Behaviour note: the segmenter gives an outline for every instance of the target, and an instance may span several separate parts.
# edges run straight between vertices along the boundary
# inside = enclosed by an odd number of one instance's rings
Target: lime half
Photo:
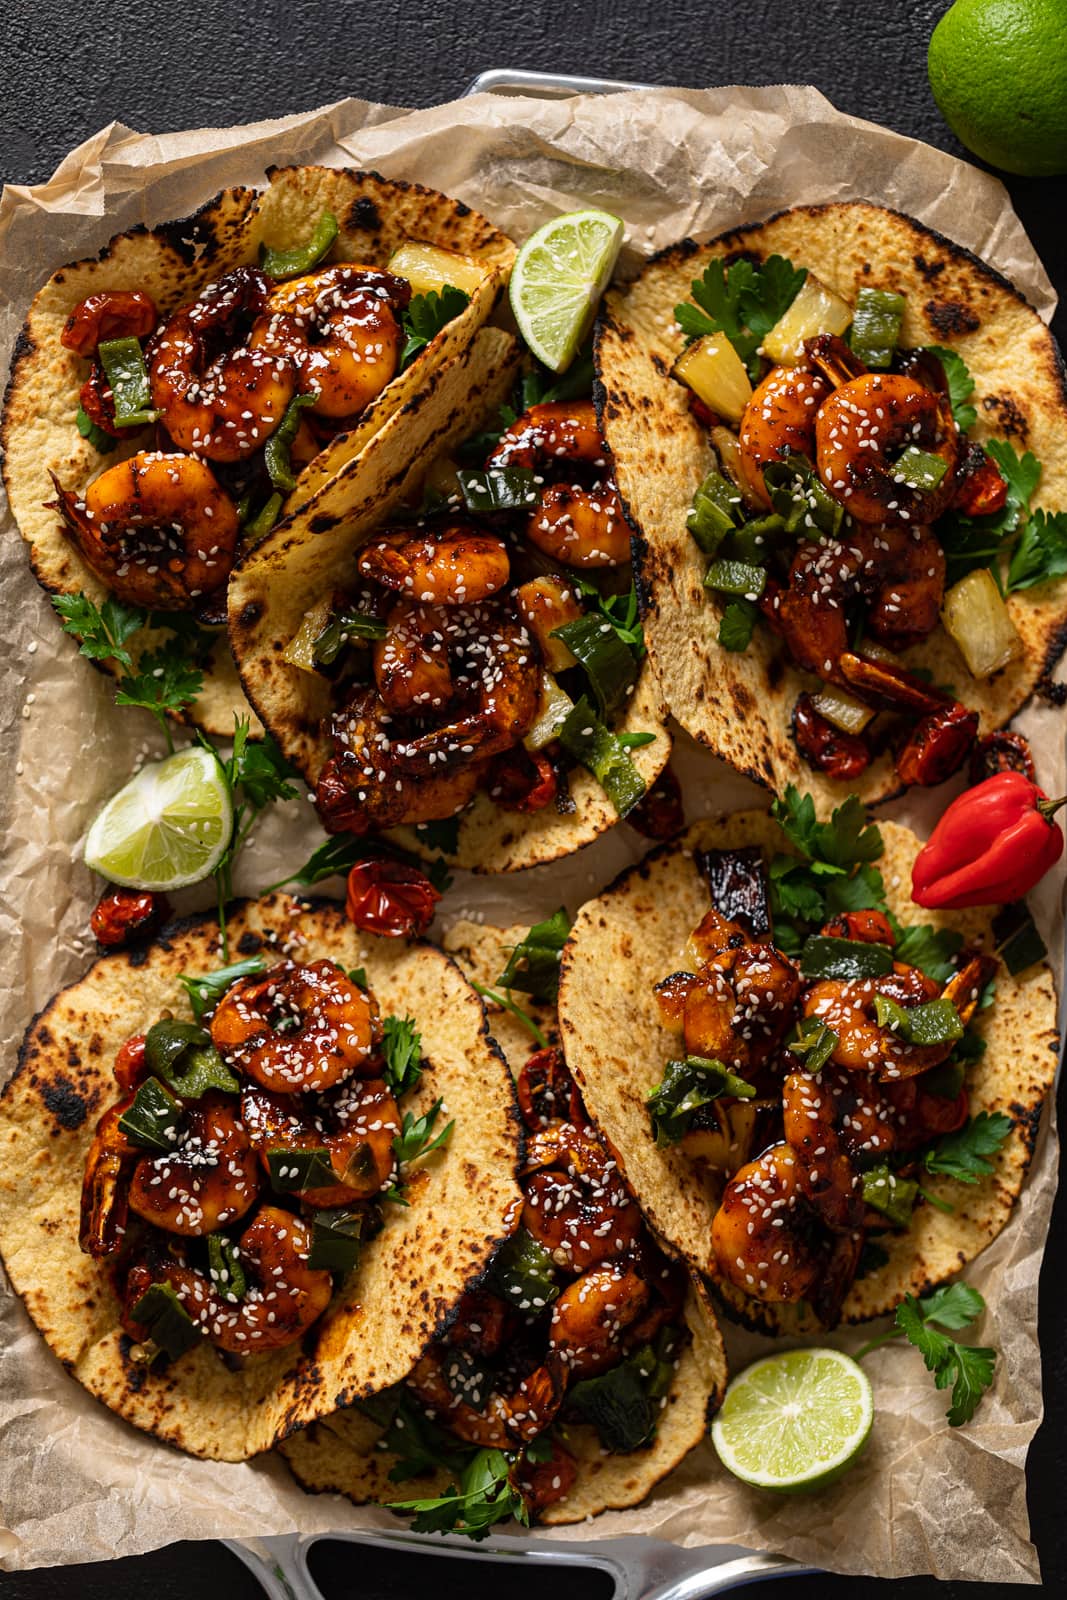
[[[610,279],[623,241],[624,225],[619,218],[599,210],[583,210],[560,215],[539,228],[520,249],[510,279],[510,303],[520,330],[533,355],[557,374],[567,368],[590,328],[601,296]]]
[[[233,807],[228,785],[213,753],[194,745],[156,763],[144,766],[103,808],[88,831],[84,855],[88,866],[115,884],[145,890],[174,890],[201,880],[213,872],[230,844],[233,826]]]
[[[753,1486],[785,1492],[805,1491],[824,1486],[839,1477],[858,1456],[869,1436],[873,1418],[873,1398],[869,1381],[855,1360],[831,1348],[810,1348],[776,1354],[751,1364],[730,1383],[722,1406],[712,1425],[712,1441],[722,1462],[736,1476]]]

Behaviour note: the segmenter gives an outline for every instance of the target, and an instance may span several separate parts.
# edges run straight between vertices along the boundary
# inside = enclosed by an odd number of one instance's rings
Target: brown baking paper
[[[644,92],[558,101],[481,96],[414,114],[351,100],[306,115],[244,127],[148,137],[114,124],[72,153],[45,186],[7,189],[0,205],[0,352],[6,362],[33,291],[60,264],[97,251],[115,231],[185,215],[226,184],[261,182],[268,164],[313,161],[374,167],[388,176],[420,180],[474,204],[520,240],[557,210],[604,206],[628,222],[622,271],[688,232],[707,235],[792,204],[865,196],[909,212],[976,251],[1017,283],[1047,320],[1053,293],[999,182],[942,153],[836,112],[814,89],[790,88]],[[869,1452],[842,1484],[819,1496],[785,1501],[751,1492],[724,1474],[705,1445],[642,1506],[555,1534],[562,1541],[644,1533],[694,1546],[725,1542],[772,1550],[843,1572],[1038,1582],[1038,1563],[1027,1532],[1025,1454],[1042,1411],[1036,1330],[1038,1273],[1056,1179],[1056,1139],[1048,1117],[1030,1181],[1009,1227],[967,1274],[990,1302],[979,1336],[1000,1350],[996,1383],[969,1428],[953,1431],[916,1351],[891,1345],[869,1359],[878,1413]],[[10,1568],[127,1556],[177,1539],[396,1526],[389,1514],[301,1493],[277,1457],[232,1466],[189,1459],[118,1421],[66,1376],[10,1293],[0,1307],[0,1559]],[[0,907],[0,997],[5,1073],[12,1071],[24,1026],[57,988],[80,973],[93,954],[86,931],[94,884],[79,857],[81,838],[97,807],[160,742],[147,715],[114,709],[110,685],[77,656],[31,577],[17,530],[7,515],[0,564],[0,607],[6,620],[5,686],[0,697],[6,882]],[[509,924],[545,915],[565,898],[572,910],[641,852],[641,840],[623,826],[569,862],[494,882],[462,877],[444,902],[449,919],[466,914]],[[253,893],[302,861],[320,834],[303,799],[265,818],[241,859],[238,890]],[[683,739],[678,757],[690,818],[767,800]],[[1034,740],[1049,792],[1064,792],[1062,716],[1037,708],[1019,720]],[[1058,886],[1044,885],[1038,909],[1059,964]],[[734,1369],[767,1343],[727,1330]],[[854,1350],[870,1332],[843,1334],[837,1342]],[[925,827],[919,806],[895,811]]]

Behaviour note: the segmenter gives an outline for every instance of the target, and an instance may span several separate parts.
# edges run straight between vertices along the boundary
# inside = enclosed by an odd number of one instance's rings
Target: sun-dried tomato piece
[[[562,1120],[580,1126],[585,1123],[586,1117],[580,1093],[565,1063],[562,1050],[557,1047],[547,1047],[536,1052],[528,1058],[517,1078],[516,1091],[521,1113],[527,1128],[534,1132],[553,1122]]]
[[[151,296],[141,291],[106,290],[90,295],[73,308],[60,335],[62,345],[79,356],[88,357],[94,355],[100,342],[122,337],[142,338],[151,332],[159,317]]]
[[[645,837],[657,841],[666,840],[681,830],[684,824],[684,812],[681,787],[671,767],[667,765],[640,802],[627,816],[626,822]]]
[[[91,915],[90,928],[97,942],[106,949],[119,948],[135,940],[142,939],[154,932],[170,914],[170,904],[164,894],[118,887],[111,887],[103,893]]]
[[[971,445],[961,464],[959,480],[951,503],[953,508],[970,517],[990,515],[1001,510],[1006,505],[1008,485],[994,461],[981,446]]]
[[[999,773],[1009,771],[1018,772],[1036,784],[1036,770],[1028,741],[1022,734],[1009,730],[998,730],[979,740],[972,751],[969,769],[969,780],[972,787]]]
[[[423,934],[433,920],[436,903],[442,898],[425,874],[414,866],[388,858],[369,858],[355,864],[349,873],[347,883],[346,913],[351,921],[363,931],[386,937],[414,937]]]
[[[146,1076],[145,1049],[146,1035],[142,1033],[133,1036],[122,1044],[116,1054],[113,1070],[114,1077],[121,1088],[128,1093],[137,1089]]]
[[[957,702],[951,702],[926,716],[918,723],[898,753],[896,765],[899,778],[907,786],[936,786],[955,773],[965,760],[977,733],[979,722],[978,713]]]
[[[793,733],[799,752],[810,765],[834,779],[849,781],[859,776],[870,763],[870,752],[862,737],[841,731],[814,709],[811,695],[805,693],[798,698],[793,715]]]
[[[835,917],[820,930],[826,936],[844,938],[854,941],[895,945],[895,935],[886,915],[876,909],[842,913]]]
[[[493,759],[486,791],[494,803],[504,809],[529,814],[545,808],[555,800],[558,788],[558,777],[551,761],[544,752],[529,753],[519,745]]]

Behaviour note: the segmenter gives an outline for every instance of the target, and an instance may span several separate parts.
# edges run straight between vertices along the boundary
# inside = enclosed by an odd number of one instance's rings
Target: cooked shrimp
[[[585,1272],[563,1290],[552,1307],[548,1336],[548,1361],[559,1360],[570,1379],[591,1376],[613,1364],[620,1354],[620,1336],[644,1311],[651,1295],[647,1283],[628,1261],[612,1261],[607,1264]]]
[[[688,1053],[716,1058],[737,1071],[763,1062],[777,1047],[791,1021],[800,988],[800,977],[792,963],[771,943],[753,940],[739,927],[712,907],[690,937],[689,951],[700,962],[700,969],[683,985],[683,974],[676,974],[656,991],[666,1014],[679,1009]]]
[[[483,600],[501,590],[508,582],[510,569],[506,545],[497,537],[481,533],[462,523],[452,523],[433,533],[418,530],[394,529],[371,540],[361,551],[357,563],[359,573],[416,602],[441,606],[458,606]]]
[[[303,966],[286,960],[261,976],[242,979],[231,987],[220,1002],[211,1021],[212,1040],[231,1068],[266,1088],[286,1093],[326,1089],[354,1074],[364,1077],[376,1076],[375,1050],[377,1026],[375,1011],[369,996],[332,961],[321,960]]]
[[[250,347],[286,358],[297,369],[300,392],[317,396],[310,410],[327,419],[351,418],[364,411],[397,373],[403,340],[398,314],[410,300],[410,285],[390,273],[343,263],[275,286],[269,294],[265,314],[256,321],[249,339]]]
[[[792,1303],[808,1297],[824,1266],[824,1242],[817,1218],[805,1202],[799,1186],[800,1158],[786,1142],[773,1145],[755,1160],[739,1168],[727,1184],[712,1223],[712,1252],[720,1274],[740,1290],[770,1303]]]
[[[500,1352],[514,1327],[517,1319],[511,1306],[488,1289],[474,1288],[466,1292],[460,1301],[446,1335],[447,1343],[479,1357],[491,1357]]]
[[[217,590],[227,579],[235,557],[238,534],[237,510],[206,464],[187,455],[141,452],[99,474],[79,498],[56,485],[61,517],[87,563],[117,597],[127,603],[165,611],[189,609],[203,596]]]
[[[521,1495],[529,1517],[534,1518],[549,1506],[566,1499],[574,1487],[578,1474],[578,1462],[556,1437],[543,1440],[543,1445],[549,1452],[546,1460],[539,1451],[537,1462],[522,1454],[511,1470],[510,1480]]]
[[[151,297],[142,291],[107,290],[92,294],[77,304],[70,313],[60,335],[60,342],[65,348],[82,357],[95,356],[99,343],[122,337],[143,338],[152,332],[158,318],[157,309]]]
[[[771,501],[763,477],[763,468],[791,454],[814,456],[816,413],[831,392],[831,385],[820,375],[801,368],[779,368],[772,370],[757,387],[747,405],[739,427],[740,454],[738,461],[743,486],[761,507],[771,510]]]
[[[526,537],[541,551],[567,566],[596,568],[622,565],[630,560],[630,533],[616,489],[610,477],[606,452],[592,400],[548,403],[533,406],[506,429],[487,460],[487,468],[517,467],[551,472],[556,478],[571,465],[592,469],[598,474],[592,484],[551,481],[542,491],[538,508],[531,515],[526,526]]]
[[[816,460],[823,484],[859,522],[879,524],[931,523],[946,509],[954,492],[959,435],[947,397],[911,378],[891,373],[867,373],[843,385],[825,400],[816,419]],[[940,457],[946,469],[937,487],[926,491],[909,485],[895,469],[895,462],[906,448],[913,446]]]
[[[236,462],[258,450],[276,429],[297,389],[297,373],[291,361],[266,349],[227,348],[211,362],[210,349],[233,340],[240,317],[261,311],[269,291],[268,279],[254,268],[241,266],[204,290],[198,300],[174,313],[152,341],[148,358],[153,402],[171,438],[183,450],[221,462]]]
[[[304,1099],[247,1086],[241,1096],[241,1117],[251,1142],[268,1174],[270,1153],[277,1150],[326,1148],[337,1182],[299,1191],[303,1203],[315,1209],[346,1205],[373,1198],[388,1184],[396,1166],[392,1141],[402,1128],[395,1098],[383,1080],[352,1077],[321,1095]]]
[[[580,1129],[569,1123],[556,1123],[533,1135],[527,1143],[522,1224],[551,1254],[556,1263],[575,1273],[626,1252],[639,1237],[643,1227],[640,1212],[614,1160],[592,1129]]]
[[[129,1188],[128,1206],[145,1220],[166,1231],[188,1237],[201,1237],[243,1216],[258,1198],[260,1183],[257,1160],[233,1097],[212,1091],[197,1101],[185,1104],[177,1145],[165,1154],[142,1156],[134,1169]]]
[[[386,634],[373,647],[373,667],[375,680],[382,703],[391,712],[410,714],[438,709],[448,704],[454,695],[446,636],[441,627],[439,609],[401,598],[388,614]]]
[[[406,1383],[435,1418],[463,1440],[485,1448],[508,1449],[531,1442],[551,1424],[559,1410],[565,1390],[565,1375],[558,1364],[543,1364],[521,1379],[511,1393],[487,1390],[485,1375],[473,1372],[447,1345],[432,1344],[418,1361]]]
[[[862,1202],[851,1160],[841,1147],[835,1125],[835,1103],[832,1093],[822,1085],[817,1077],[805,1071],[787,1073],[783,1086],[782,1105],[784,1139],[799,1159],[796,1174],[798,1189],[826,1225],[836,1232],[857,1226],[862,1217]]]
[[[875,1019],[875,1002],[880,994],[904,1006],[924,1003],[938,996],[938,986],[917,969],[895,962],[892,974],[863,980],[825,980],[814,983],[803,998],[803,1017],[816,1017],[838,1037],[830,1059],[847,1070],[871,1072],[884,1082],[922,1072],[944,1060],[951,1053],[952,1041],[937,1045],[919,1046],[904,1041],[888,1027],[880,1027]]]
[[[128,1218],[128,1181],[141,1151],[127,1139],[118,1122],[132,1106],[134,1096],[130,1094],[103,1114],[99,1120],[86,1159],[81,1199],[79,1242],[82,1251],[98,1259],[109,1257],[122,1245]]]
[[[245,1355],[282,1348],[295,1342],[325,1311],[333,1294],[331,1272],[308,1267],[312,1231],[302,1219],[276,1206],[263,1206],[237,1242],[238,1259],[248,1281],[243,1297],[236,1302],[218,1289],[205,1273],[179,1259],[134,1265],[128,1277],[123,1298],[123,1323],[130,1335],[143,1340],[145,1331],[133,1320],[134,1307],[152,1282],[169,1282],[189,1317],[211,1344],[234,1355]]]

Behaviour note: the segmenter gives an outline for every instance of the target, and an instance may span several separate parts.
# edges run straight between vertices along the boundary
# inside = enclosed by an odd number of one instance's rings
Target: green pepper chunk
[[[942,457],[910,446],[891,467],[893,476],[907,485],[922,492],[930,492],[938,487],[947,469],[947,464]]]
[[[118,427],[139,426],[156,421],[161,412],[151,408],[151,385],[140,342],[136,337],[130,336],[101,342],[98,347],[98,355],[112,392],[115,422]]]
[[[532,511],[539,502],[541,492],[531,468],[490,468],[486,471],[458,470],[457,475],[467,509],[474,514],[481,515],[504,511]]]
[[[571,756],[593,773],[620,817],[625,817],[642,799],[646,791],[645,781],[631,760],[628,753],[593,710],[586,697],[582,696],[559,727],[558,740]]]
[[[866,287],[861,287],[857,294],[850,340],[851,348],[857,357],[871,370],[886,370],[891,366],[899,339],[906,304],[904,297],[894,292]]]
[[[336,1184],[337,1180],[329,1152],[325,1147],[295,1148],[276,1147],[267,1152],[269,1181],[277,1193],[299,1193]]]
[[[208,1238],[208,1252],[209,1274],[215,1288],[228,1303],[237,1304],[247,1293],[247,1278],[236,1247],[223,1234],[211,1234]]]
[[[352,641],[373,641],[385,638],[386,622],[382,619],[346,609],[332,614],[326,625],[313,642],[312,657],[317,665],[332,665],[345,646]]]
[[[315,1211],[312,1221],[312,1236],[308,1260],[308,1267],[348,1273],[358,1265],[364,1222],[364,1213],[348,1208]]]
[[[711,563],[704,579],[703,587],[754,602],[760,598],[766,586],[767,574],[764,568],[736,560],[717,559]]]
[[[848,981],[883,976],[891,972],[893,967],[893,954],[888,946],[821,935],[811,935],[805,942],[801,955],[801,971],[805,977]]]
[[[660,1082],[646,1098],[645,1104],[649,1110],[657,1144],[663,1146],[680,1141],[689,1130],[695,1116],[702,1108],[723,1097],[750,1099],[756,1095],[755,1087],[729,1071],[722,1062],[711,1058],[688,1056],[681,1060],[668,1061]]]
[[[132,1319],[147,1328],[150,1348],[148,1355],[149,1362],[161,1353],[172,1359],[176,1359],[200,1342],[201,1333],[187,1313],[172,1285],[168,1283],[153,1283],[132,1308]]]
[[[322,260],[331,248],[338,233],[338,219],[330,210],[324,210],[317,222],[314,231],[304,245],[281,250],[261,244],[261,268],[268,276],[277,280],[295,277],[308,272]]]
[[[714,556],[724,537],[736,527],[741,505],[740,491],[719,472],[711,470],[695,493],[687,519],[687,529],[705,556]]]
[[[524,1228],[520,1227],[502,1246],[494,1261],[490,1276],[493,1289],[509,1303],[524,1311],[539,1311],[556,1299],[560,1291],[555,1279],[556,1271],[550,1252]]]
[[[907,1043],[919,1046],[931,1046],[955,1041],[963,1037],[964,1029],[959,1014],[950,1000],[939,998],[911,1008],[905,1008],[886,996],[879,995],[874,999],[878,1026],[887,1027]]]
[[[145,1059],[150,1071],[161,1079],[183,1098],[199,1098],[210,1089],[236,1094],[240,1092],[240,1083],[224,1064],[207,1031],[195,1024],[168,1018],[155,1023],[148,1031],[145,1042]]]
[[[762,567],[780,540],[779,536],[785,533],[785,520],[775,512],[768,515],[751,519],[728,536],[725,542],[724,555],[730,560],[749,564],[756,567]]]
[[[150,1077],[137,1089],[133,1102],[119,1121],[119,1130],[134,1144],[143,1149],[163,1154],[173,1149],[179,1143],[183,1109],[156,1077]]]
[[[813,1074],[818,1073],[830,1058],[839,1043],[839,1036],[817,1016],[798,1020],[794,1037],[787,1041],[787,1048],[792,1054],[803,1056],[806,1070]]]
[[[291,447],[301,423],[301,411],[314,405],[318,397],[318,390],[295,395],[288,405],[278,426],[267,441],[264,450],[264,461],[272,484],[276,490],[288,492],[296,487],[296,478],[291,467]]]
[[[589,613],[553,630],[552,636],[561,639],[577,659],[584,671],[602,717],[607,719],[625,699],[636,682],[638,665],[632,650],[623,642],[615,628],[599,614]]]
[[[913,1180],[903,1179],[891,1171],[887,1164],[882,1164],[863,1173],[863,1201],[882,1214],[894,1227],[905,1228],[910,1223],[919,1189],[918,1183]]]
[[[795,453],[764,467],[764,482],[774,510],[783,519],[785,531],[805,537],[816,538],[822,535],[838,537],[846,512],[844,506],[827,491],[811,463],[806,457]]]
[[[1004,906],[993,919],[993,932],[998,953],[1011,975],[1015,975],[1030,966],[1046,958],[1047,947],[1035,924],[1025,901],[1017,901]]]
[[[283,496],[276,490],[268,499],[254,518],[244,524],[244,543],[249,547],[256,545],[271,531],[278,519],[281,509]]]

